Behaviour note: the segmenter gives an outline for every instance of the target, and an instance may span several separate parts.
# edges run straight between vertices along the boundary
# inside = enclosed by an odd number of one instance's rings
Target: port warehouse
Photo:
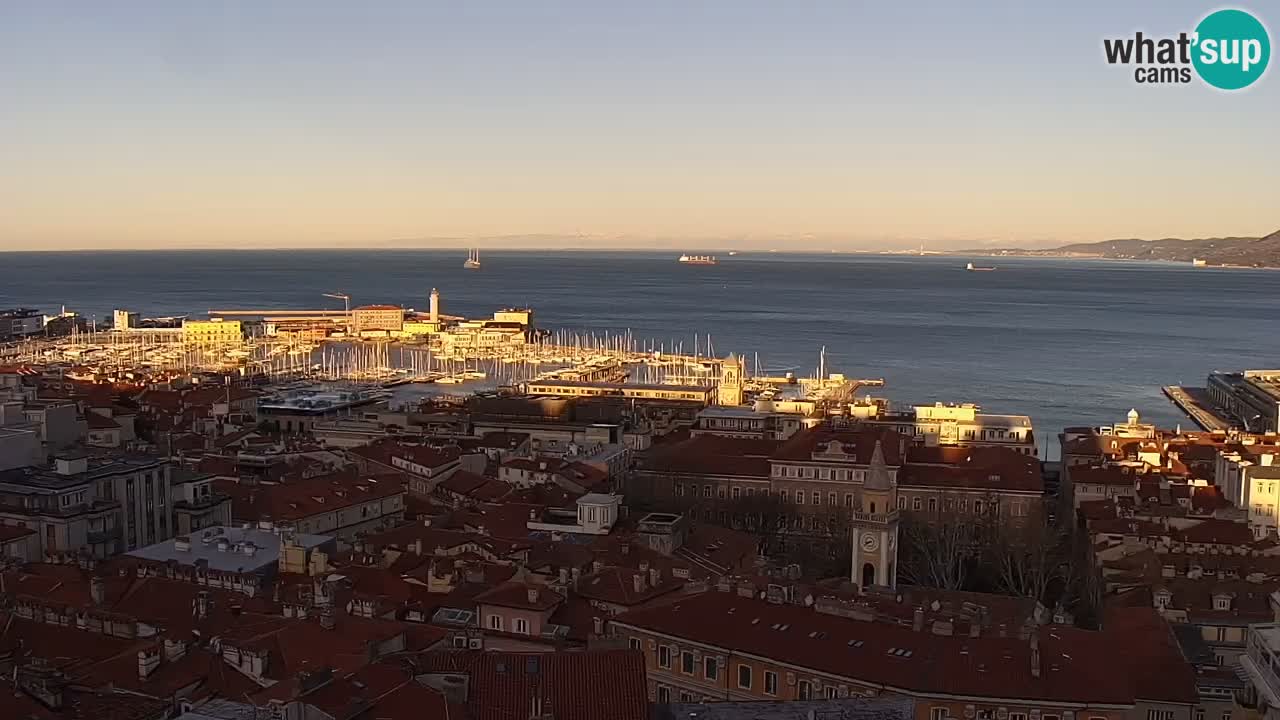
[[[715,396],[715,388],[706,386],[591,382],[575,381],[532,381],[527,384],[525,390],[529,395],[552,395],[572,397],[610,396],[641,400],[679,400],[696,402],[705,405],[713,404]]]
[[[1207,392],[1217,406],[1230,413],[1244,425],[1246,430],[1254,432],[1275,432],[1280,430],[1280,369],[1250,370],[1234,373],[1215,372],[1207,377]]]

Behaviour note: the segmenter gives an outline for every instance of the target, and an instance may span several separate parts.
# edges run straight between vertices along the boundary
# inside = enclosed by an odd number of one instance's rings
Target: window
[[[779,495],[781,502],[786,503],[789,501],[789,494],[787,490],[781,490]]]
[[[1147,713],[1147,720],[1173,720],[1174,714],[1173,710],[1163,710],[1149,709]]]
[[[1228,710],[1222,712],[1221,720],[1232,720],[1232,711]]]
[[[683,673],[692,675],[695,671],[695,661],[693,653],[688,651],[681,652],[682,670]]]
[[[1194,720],[1205,720],[1205,712],[1203,708],[1196,708],[1194,711]]]
[[[1231,598],[1228,596],[1218,596],[1213,599],[1215,610],[1231,610]]]
[[[824,689],[824,694],[827,699],[833,699],[837,697],[837,687],[828,685]]]
[[[821,499],[821,493],[816,491],[812,493],[812,504],[817,505],[821,505],[822,500]]]
[[[501,631],[503,628],[503,616],[491,614],[489,617],[489,629]]]
[[[671,656],[671,647],[664,645],[658,646],[658,664],[660,668],[670,669],[672,661]]]
[[[1216,637],[1218,642],[1225,642],[1227,639],[1227,629],[1223,627],[1217,627],[1216,630]],[[1230,609],[1228,608],[1217,608],[1220,609]]]
[[[529,634],[529,625],[526,619],[520,618],[516,618],[513,622],[514,632],[518,634]]]
[[[1025,713],[1010,713],[1009,720],[1026,720],[1027,717]]]
[[[796,504],[801,505],[805,504],[805,495],[803,491],[798,490],[795,497],[796,501]]]
[[[744,689],[750,689],[752,685],[752,670],[750,666],[744,665],[739,665],[738,670],[738,687]]]
[[[838,505],[838,495],[834,492],[828,494],[828,504],[834,507]]]
[[[635,650],[642,650],[642,642],[640,638],[630,637],[628,640],[628,645],[630,649]]]
[[[726,491],[724,486],[717,486],[717,497],[720,499],[725,499],[726,495]]]
[[[1060,720],[1059,715],[1051,715],[1047,714],[1042,716],[1042,720]],[[1169,714],[1172,715],[1172,713]]]
[[[902,510],[906,510],[906,498],[901,496],[897,498],[898,509]]]
[[[852,493],[845,493],[845,508],[853,508],[853,501],[854,497]]]
[[[684,703],[688,703],[693,701],[693,695],[685,691],[680,691],[679,696],[680,702]]]
[[[981,514],[983,511],[983,501],[979,500],[974,500],[974,510],[975,514]]]
[[[812,684],[808,681],[801,680],[798,685],[798,695],[799,699],[804,700],[812,699],[813,695],[813,689]]]
[[[931,497],[928,501],[929,510],[931,513],[937,511],[938,503],[937,498]]]
[[[675,496],[680,497],[684,495],[684,487],[683,483],[675,483]]]
[[[665,703],[669,703],[671,698],[670,688],[663,685],[658,685],[657,692],[658,702]]]
[[[930,709],[930,720],[946,720],[948,713],[948,709],[945,707],[934,707]]]
[[[703,497],[709,499],[712,495],[712,489],[710,485],[703,485]]]
[[[706,657],[704,660],[704,676],[706,680],[718,680],[718,662],[716,658],[712,657]]]
[[[921,510],[922,504],[922,500],[918,497],[913,497],[912,500],[912,508],[915,512]]]
[[[766,695],[776,696],[778,688],[778,677],[776,673],[771,671],[764,671],[764,691]]]
[[[731,495],[733,499],[737,500],[740,496],[742,490],[736,486],[732,488]]]

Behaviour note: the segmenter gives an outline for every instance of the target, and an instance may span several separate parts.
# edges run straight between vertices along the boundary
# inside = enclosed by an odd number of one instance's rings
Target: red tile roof
[[[275,484],[246,484],[224,479],[215,479],[214,484],[216,490],[232,497],[232,515],[236,520],[253,521],[268,517],[275,521],[294,521],[314,515],[397,495],[404,493],[404,475],[400,473],[360,474],[352,467],[337,472],[305,479]]]
[[[517,582],[509,582],[477,595],[474,600],[480,604],[536,611],[540,612],[552,609],[564,602],[565,597],[545,587]]]
[[[90,410],[84,412],[87,428],[92,430],[97,429],[105,429],[120,428],[120,424],[110,417]]]
[[[898,480],[899,486],[913,486],[997,490],[1043,493],[1044,488],[1043,477],[1038,459],[1010,448],[998,447],[912,448],[908,450],[907,463],[900,470]]]
[[[467,673],[469,680],[467,710],[471,720],[522,720],[529,717],[533,699],[538,697],[544,711],[559,720],[649,720],[650,714],[643,654],[628,650],[590,650],[578,652],[524,653],[455,651],[424,654],[417,661],[426,673]]]
[[[907,437],[894,431],[884,430],[860,430],[838,431],[822,426],[818,426],[800,431],[787,440],[773,453],[772,458],[780,460],[805,461],[812,460],[812,455],[830,448],[853,456],[852,462],[863,465],[869,464],[877,441],[881,444],[886,465],[893,467],[901,465],[903,461],[903,453],[908,443]]]
[[[1033,675],[1030,643],[1013,637],[943,637],[894,624],[861,621],[822,613],[800,606],[778,605],[733,594],[713,592],[689,597],[659,608],[632,611],[611,621],[620,635],[627,636],[629,626],[770,659],[907,692],[1050,701],[1131,704],[1138,698],[1185,703],[1197,702],[1194,678],[1164,622],[1150,609],[1127,620],[1123,632],[1095,632],[1060,626],[1040,627],[1038,635],[1040,677]],[[1114,652],[1118,646],[1142,648],[1133,654]]]
[[[1198,544],[1214,544],[1240,546],[1252,544],[1255,539],[1247,523],[1220,519],[1208,519],[1179,531],[1174,535],[1183,542]]]

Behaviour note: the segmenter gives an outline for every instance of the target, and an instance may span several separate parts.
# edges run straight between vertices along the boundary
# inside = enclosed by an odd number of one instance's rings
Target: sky
[[[1102,38],[1187,32],[1216,5],[1192,2],[789,2],[742,0],[375,2],[312,0],[0,2],[0,249],[379,246],[464,244],[838,248],[1037,246],[1125,237],[1200,237],[1267,234],[1279,228],[1280,69],[1243,92],[1225,93],[1200,85],[1138,85],[1130,69],[1105,64]],[[1261,3],[1249,8],[1278,36],[1280,5]]]

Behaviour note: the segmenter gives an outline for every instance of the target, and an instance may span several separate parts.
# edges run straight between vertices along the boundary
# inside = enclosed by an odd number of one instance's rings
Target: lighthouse
[[[439,323],[439,308],[440,296],[439,292],[435,287],[430,291],[429,302],[430,321],[433,323]]]

